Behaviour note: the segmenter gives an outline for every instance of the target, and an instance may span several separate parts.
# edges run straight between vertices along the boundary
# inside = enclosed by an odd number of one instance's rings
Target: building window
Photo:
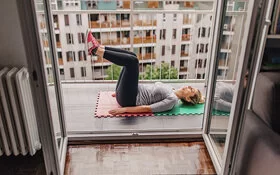
[[[199,48],[199,44],[197,44],[196,52],[198,55]]]
[[[160,32],[160,38],[161,40],[165,40],[166,36],[166,29],[161,29]]]
[[[196,23],[199,23],[202,19],[202,14],[198,14],[197,16]]]
[[[154,48],[152,47],[146,47],[145,49],[146,53],[153,53],[154,52]]]
[[[202,53],[204,52],[204,44],[200,44],[200,47],[199,52]]]
[[[167,5],[172,4],[172,1],[166,1],[165,4]]]
[[[176,45],[172,45],[172,54],[174,55],[176,51]]]
[[[93,9],[97,8],[97,2],[95,1],[88,1],[87,4],[88,7]]]
[[[78,41],[81,45],[81,43],[85,43],[85,34],[83,33],[78,33]]]
[[[204,27],[202,27],[202,31],[201,35],[202,37],[206,37],[206,28]]]
[[[206,68],[206,64],[207,60],[206,58],[204,61],[204,68]]]
[[[202,64],[203,60],[201,59],[196,59],[195,62],[195,68],[202,68]]]
[[[86,77],[86,67],[81,67],[81,75],[82,77]]]
[[[75,76],[74,68],[70,68],[70,77],[72,78],[76,77]]]
[[[82,21],[81,14],[77,14],[76,17],[77,25],[82,25]]]
[[[198,37],[200,37],[201,28],[199,28],[198,33]]]
[[[176,29],[173,29],[173,35],[172,33],[173,39],[176,39],[176,35],[177,31]]]
[[[198,68],[202,68],[202,61],[203,63],[202,59],[199,59],[198,62]]]
[[[62,52],[57,52],[57,53],[59,59],[62,58]]]
[[[162,56],[166,55],[165,54],[165,45],[163,45],[162,48]]]
[[[184,44],[185,45],[181,45],[181,52],[185,52],[186,45]]]
[[[206,44],[205,53],[208,53],[208,44]]]
[[[210,37],[211,28],[209,26],[208,31],[208,37]]]
[[[201,74],[197,74],[197,79],[201,79],[201,77],[202,79]]]
[[[173,14],[173,21],[176,21],[177,19],[177,14]]]
[[[73,51],[68,51],[67,53],[66,51],[67,62],[71,62],[76,60],[75,57],[75,52]]]
[[[171,61],[171,67],[175,67],[175,61]]]
[[[69,15],[64,15],[65,26],[69,26]]]
[[[79,51],[78,53],[79,61],[86,61],[86,56],[85,51]]]
[[[184,67],[184,60],[180,60],[180,67]]]
[[[74,44],[73,36],[74,35],[70,33],[66,33],[66,36],[67,44]]]
[[[64,69],[59,69],[60,71],[60,75],[64,75]]]

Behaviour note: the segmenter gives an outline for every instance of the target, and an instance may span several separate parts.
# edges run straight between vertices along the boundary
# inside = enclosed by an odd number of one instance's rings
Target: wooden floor
[[[65,170],[65,175],[133,175],[171,174],[216,174],[212,163],[204,143],[202,142],[190,142],[188,143],[164,143],[118,144],[101,144],[77,146],[69,146],[67,154]]]

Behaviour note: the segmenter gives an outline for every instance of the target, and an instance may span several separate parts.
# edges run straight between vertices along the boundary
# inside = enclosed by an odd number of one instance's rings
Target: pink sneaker
[[[97,55],[95,54],[100,44],[98,42],[92,34],[90,30],[87,30],[87,35],[86,33],[87,39],[87,45],[86,45],[87,47],[88,55]]]

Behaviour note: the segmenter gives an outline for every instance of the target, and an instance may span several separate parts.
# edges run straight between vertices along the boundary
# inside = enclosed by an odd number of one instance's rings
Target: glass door
[[[261,0],[244,1],[242,0],[225,0],[217,3],[216,19],[215,24],[215,31],[213,44],[212,61],[210,65],[209,79],[208,82],[203,135],[208,150],[218,174],[227,174],[229,162],[229,150],[233,150],[233,146],[228,144],[235,138],[233,136],[237,130],[238,126],[236,124],[241,115],[243,102],[242,100],[246,87],[246,78],[250,71],[247,67],[251,51],[252,43],[256,22],[258,9]]]
[[[60,174],[63,174],[66,154],[67,144],[67,139],[65,123],[64,116],[63,104],[61,96],[62,92],[61,91],[61,86],[58,74],[58,61],[54,45],[55,38],[54,40],[53,35],[53,25],[52,18],[50,18],[50,1],[38,1],[34,0],[35,11],[38,29],[39,37],[41,45],[41,51],[43,60],[45,79],[47,85],[48,99],[50,109],[51,116],[50,120],[52,121],[52,132],[56,149],[58,155],[53,155],[60,160],[55,161],[60,163]]]

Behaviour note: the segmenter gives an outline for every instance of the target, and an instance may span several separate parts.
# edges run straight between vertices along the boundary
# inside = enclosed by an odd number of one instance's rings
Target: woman
[[[230,112],[232,103],[232,101],[234,93],[234,85],[232,84],[221,82],[217,82],[216,87],[214,99],[214,103],[213,108],[217,110],[226,112]]]
[[[174,91],[171,87],[159,82],[155,83],[152,87],[147,86],[138,84],[139,70],[139,62],[137,56],[133,53],[125,50],[114,48],[107,47],[100,45],[97,41],[93,36],[91,32],[87,32],[87,39],[88,55],[96,55],[100,57],[108,60],[113,63],[123,67],[118,80],[116,87],[116,92],[114,96],[116,96],[117,101],[122,108],[113,109],[109,111],[110,114],[115,115],[125,113],[138,113],[159,112],[166,111],[172,109],[177,103],[179,98],[184,102],[194,104],[203,102],[201,93],[198,89],[187,86]]]

